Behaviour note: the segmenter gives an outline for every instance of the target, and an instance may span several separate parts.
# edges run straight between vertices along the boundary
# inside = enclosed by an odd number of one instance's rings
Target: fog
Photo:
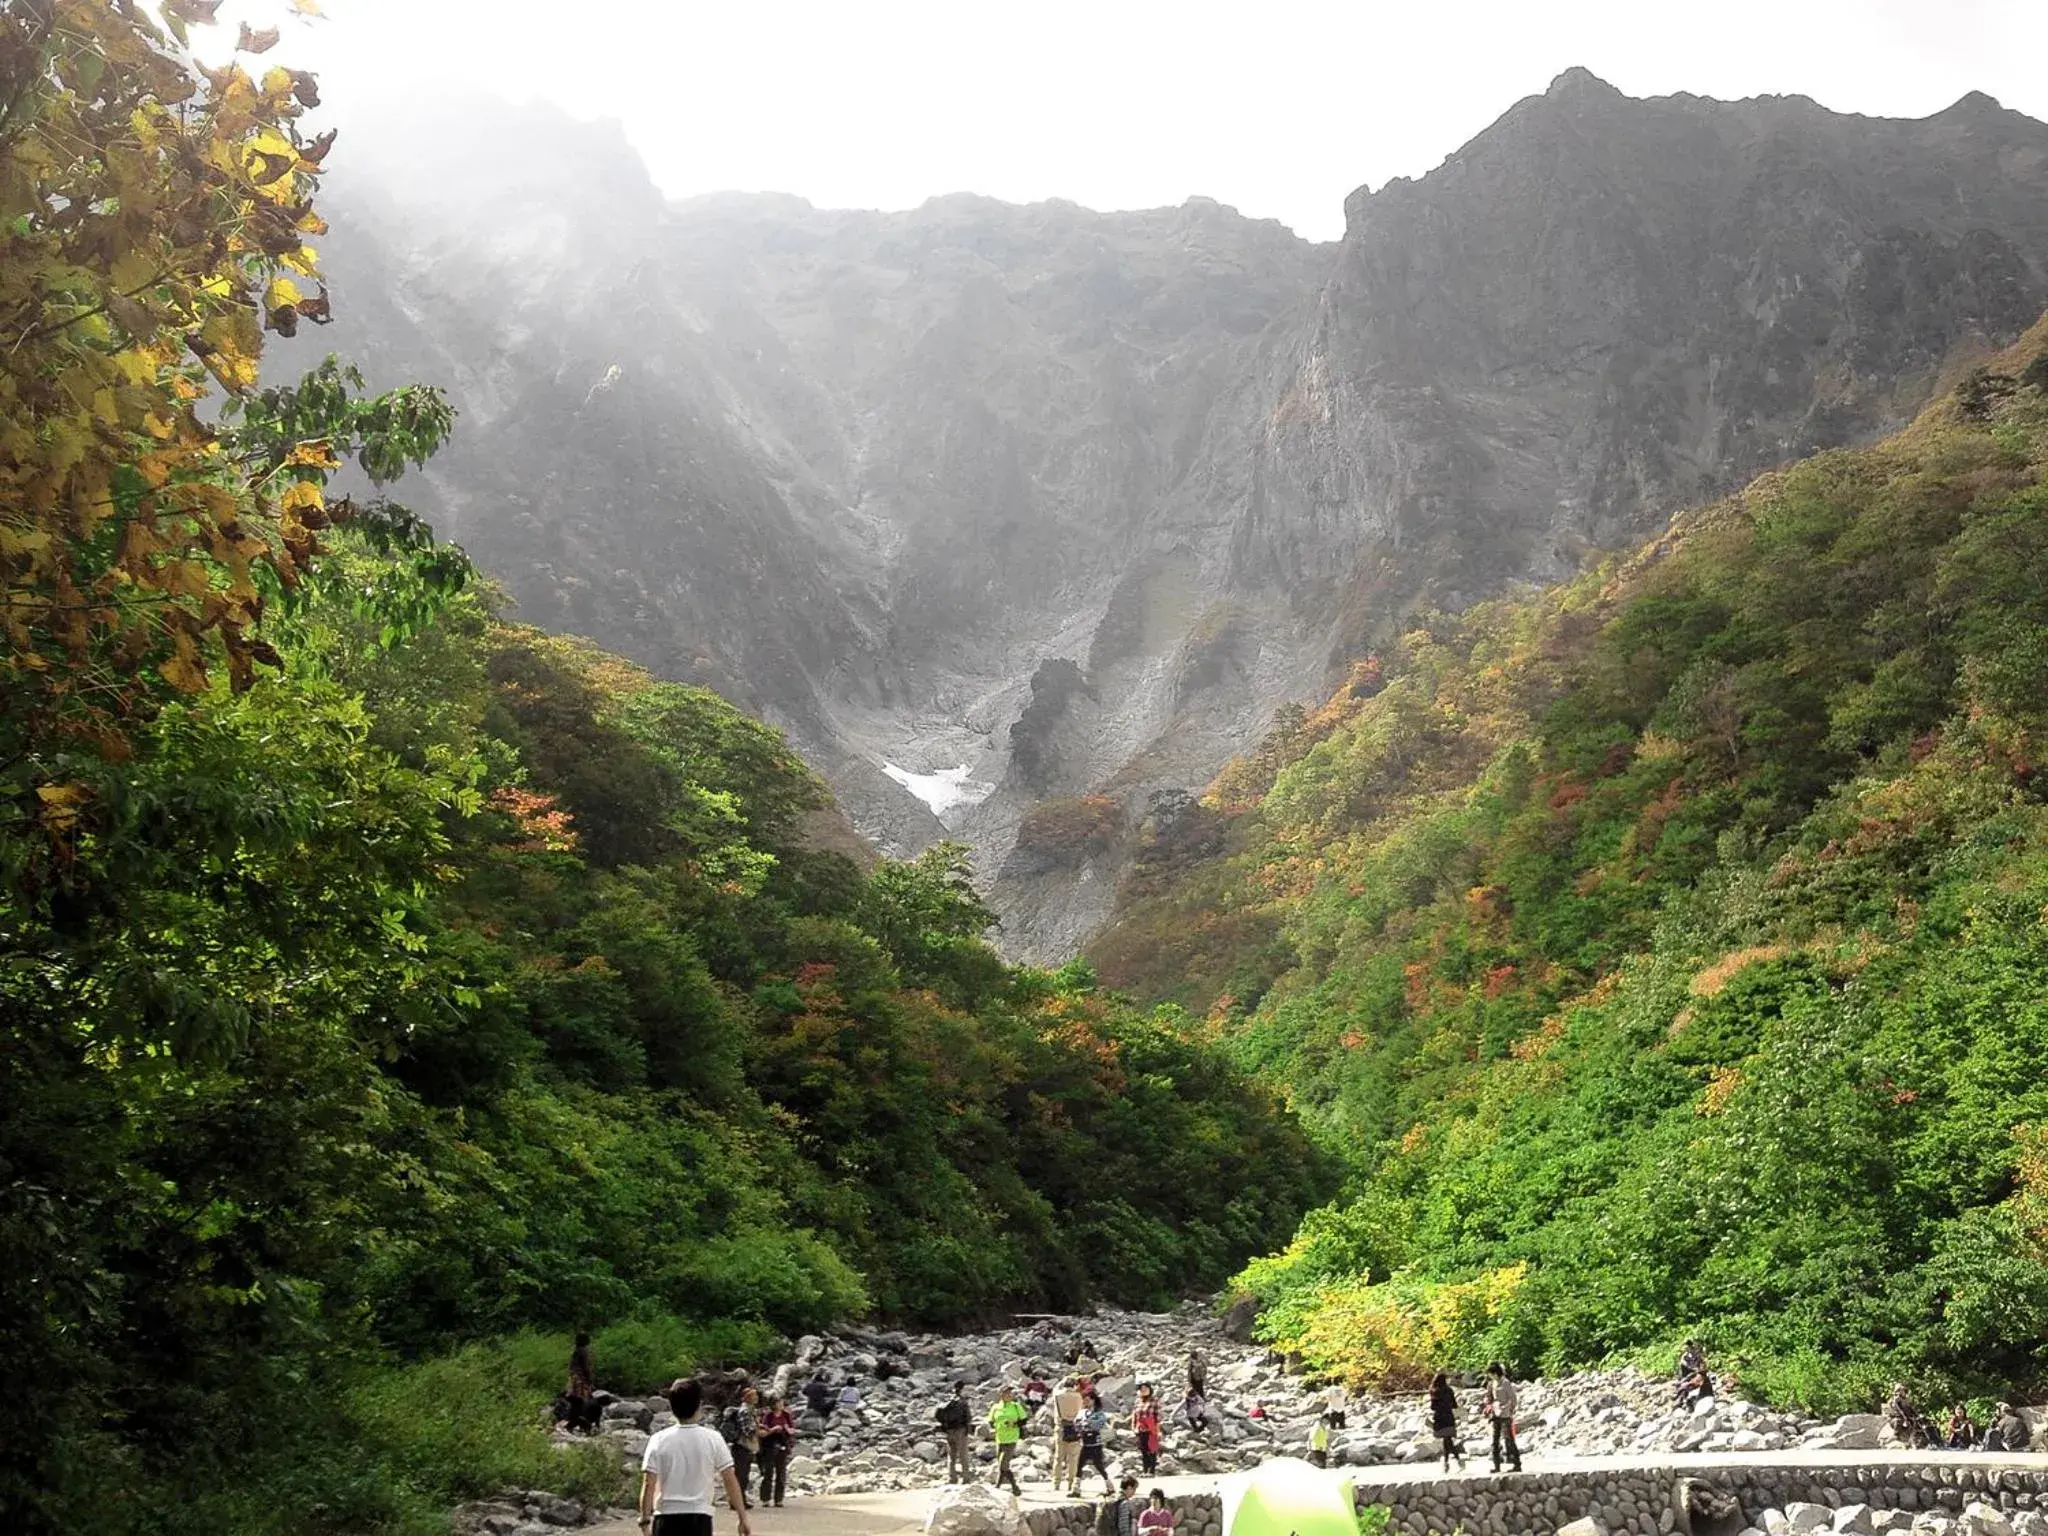
[[[1975,88],[2034,116],[2048,115],[2048,6],[2028,0],[1728,0],[1713,6],[1642,5],[1641,0],[1477,0],[1458,6],[1282,0],[1250,6],[1132,0],[1044,0],[1034,5],[766,0],[744,5],[683,0],[318,0],[325,19],[300,23],[283,0],[233,0],[221,17],[287,23],[277,58],[322,72],[330,105],[323,120],[347,126],[398,103],[482,93],[551,100],[578,116],[616,118],[669,196],[733,189],[794,192],[824,207],[907,208],[946,191],[975,191],[1019,202],[1061,196],[1103,210],[1168,205],[1200,193],[1324,240],[1341,233],[1343,196],[1357,185],[1424,173],[1515,101],[1572,65],[1585,65],[1629,94],[1806,94],[1839,111],[1923,117]],[[198,51],[218,58],[234,32],[223,26]]]

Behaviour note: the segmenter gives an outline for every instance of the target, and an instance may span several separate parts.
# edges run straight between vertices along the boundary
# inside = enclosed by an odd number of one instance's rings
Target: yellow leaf
[[[339,461],[327,440],[315,439],[297,443],[289,452],[284,461],[285,467],[311,467],[326,470],[339,468]]]
[[[124,294],[130,294],[152,283],[160,273],[161,269],[155,258],[145,251],[130,250],[114,261],[110,273],[112,288]]]
[[[295,306],[301,302],[302,294],[295,284],[286,278],[281,276],[273,278],[268,287],[266,295],[266,305],[273,310],[285,306]]]
[[[310,247],[302,245],[296,252],[288,253],[281,258],[282,264],[303,276],[310,277],[318,277],[317,255]]]
[[[280,508],[286,511],[296,511],[303,508],[320,510],[326,505],[320,486],[310,481],[301,480],[291,483],[280,499]]]
[[[292,8],[296,14],[310,18],[324,18],[324,13],[315,0],[292,0]]]

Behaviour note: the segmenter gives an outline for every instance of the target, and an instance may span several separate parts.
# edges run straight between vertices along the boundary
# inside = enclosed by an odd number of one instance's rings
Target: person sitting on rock
[[[1433,1433],[1442,1443],[1442,1470],[1448,1475],[1452,1458],[1456,1457],[1461,1472],[1466,1470],[1466,1462],[1457,1428],[1458,1407],[1455,1393],[1444,1372],[1439,1371],[1433,1377],[1428,1396]]]
[[[1913,1403],[1909,1386],[1905,1381],[1896,1382],[1886,1405],[1885,1415],[1890,1428],[1898,1443],[1907,1447],[1925,1447],[1934,1442],[1931,1424]]]
[[[1027,1408],[1034,1417],[1051,1396],[1051,1388],[1044,1379],[1039,1365],[1033,1364],[1027,1370],[1021,1397]]]
[[[1191,1387],[1184,1397],[1179,1411],[1192,1432],[1205,1433],[1209,1427],[1209,1415],[1207,1402],[1199,1390]]]
[[[861,1393],[856,1377],[849,1375],[839,1390],[837,1397],[837,1408],[843,1411],[857,1410],[861,1402]]]
[[[2011,1453],[2023,1453],[2031,1449],[2032,1427],[2012,1402],[2006,1401],[1999,1404],[1984,1438],[1984,1450]]]
[[[1690,1410],[1700,1399],[1714,1396],[1712,1376],[1702,1347],[1697,1339],[1687,1339],[1675,1372],[1675,1395],[1678,1406]]]
[[[811,1413],[819,1418],[829,1420],[838,1402],[838,1396],[826,1379],[824,1370],[820,1367],[802,1388],[802,1394]]]
[[[1959,1402],[1953,1405],[1946,1426],[1946,1447],[1955,1450],[1969,1450],[1976,1444],[1977,1433],[1966,1406]]]

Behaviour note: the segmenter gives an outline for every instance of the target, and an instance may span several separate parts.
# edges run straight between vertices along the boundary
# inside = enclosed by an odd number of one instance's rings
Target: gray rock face
[[[1125,215],[955,195],[897,214],[822,211],[793,198],[725,196],[666,205],[617,134],[528,112],[433,126],[431,161],[407,124],[365,133],[333,158],[324,256],[342,325],[271,359],[280,374],[337,345],[382,380],[419,376],[448,384],[464,415],[417,501],[500,579],[528,620],[593,636],[670,676],[713,686],[787,728],[868,834],[905,853],[943,834],[942,819],[881,771],[965,769],[988,792],[942,812],[994,873],[1035,803],[1100,791],[1136,826],[1157,791],[1197,788],[1287,700],[1315,697],[1336,663],[1387,635],[1418,602],[1457,606],[1516,578],[1554,576],[1775,462],[1899,424],[1957,359],[2012,337],[2048,303],[2048,128],[1975,96],[1917,123],[1841,117],[1800,98],[1632,100],[1573,70],[1421,178],[1351,195],[1344,241],[1321,247],[1207,201]],[[1109,910],[1123,843],[1072,860],[1018,859],[994,887],[1009,949],[1042,958],[1070,952]]]

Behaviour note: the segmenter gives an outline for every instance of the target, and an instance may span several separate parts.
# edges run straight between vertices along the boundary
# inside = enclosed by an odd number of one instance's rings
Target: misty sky
[[[1804,93],[1837,110],[1921,117],[1978,88],[2035,117],[2048,117],[2048,0],[1465,0],[1465,4],[1260,0],[1227,5],[1126,0],[918,0],[319,0],[325,21],[292,23],[272,59],[320,71],[329,104],[317,122],[341,125],[392,100],[448,91],[548,98],[577,115],[616,117],[671,196],[726,189],[790,191],[825,206],[910,207],[935,194],[966,189],[1017,201],[1059,196],[1104,209],[1173,204],[1199,192],[1322,239],[1342,232],[1342,197],[1356,185],[1420,174],[1565,67],[1582,63],[1632,95]],[[232,0],[220,15],[276,20],[285,0]],[[231,29],[196,36],[199,57],[217,62]]]

